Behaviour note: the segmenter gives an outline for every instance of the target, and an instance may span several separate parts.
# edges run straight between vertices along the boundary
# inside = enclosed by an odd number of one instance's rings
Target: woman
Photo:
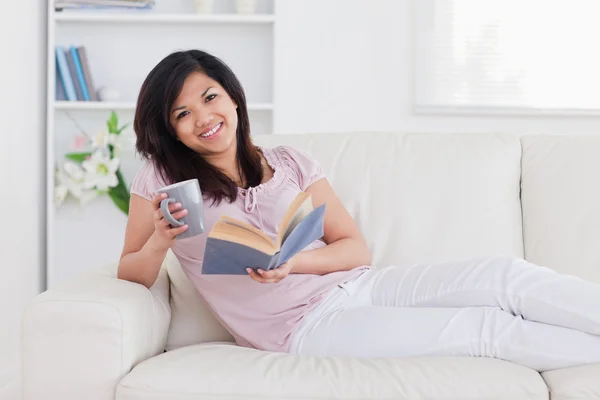
[[[260,148],[252,144],[244,91],[235,75],[222,61],[202,51],[192,50],[170,54],[152,70],[141,88],[134,122],[138,152],[147,160],[132,182],[130,211],[118,277],[152,287],[168,249],[172,248],[188,277],[239,345],[260,349],[312,355],[370,357],[441,356],[484,356],[508,360],[540,371],[600,362],[600,286],[513,258],[487,258],[457,262],[371,269],[369,250],[354,221],[335,194],[317,162],[307,154],[290,147]],[[323,237],[276,270],[267,271],[248,269],[248,276],[201,275],[203,254],[207,233],[180,241],[174,239],[187,227],[171,228],[157,209],[162,197],[155,194],[159,186],[198,177],[204,196],[204,207],[207,232],[221,214],[243,219],[273,236],[290,200],[300,191],[310,192],[315,206],[327,203]],[[176,219],[187,214],[178,203],[170,206]]]

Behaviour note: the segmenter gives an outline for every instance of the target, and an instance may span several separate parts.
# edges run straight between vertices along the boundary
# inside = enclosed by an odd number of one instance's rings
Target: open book
[[[266,234],[260,230],[244,222],[226,216],[222,216],[214,225],[208,235],[202,269],[202,274],[220,274],[247,275],[246,267],[251,267],[257,269],[269,270],[279,267],[315,240],[323,237],[325,204],[313,209],[311,195],[302,191],[292,202],[288,208],[279,226],[277,238],[273,240]]]

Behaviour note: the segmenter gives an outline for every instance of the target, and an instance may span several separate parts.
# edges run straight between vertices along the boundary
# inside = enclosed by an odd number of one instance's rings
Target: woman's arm
[[[151,202],[137,195],[131,196],[128,220],[126,228],[125,239],[117,273],[117,278],[141,284],[149,288],[155,283],[168,250],[174,242],[176,235],[186,230],[188,225],[171,229],[160,213],[159,206],[161,200],[165,198],[162,193],[154,197]],[[173,214],[174,218],[180,218],[185,214],[185,210],[181,210]],[[170,204],[169,208],[171,212],[175,212],[179,204]]]
[[[337,196],[327,179],[320,179],[307,188],[307,192],[311,194],[314,208],[326,203],[326,210],[324,220],[324,240],[327,246],[321,248],[298,253],[291,261],[291,273],[301,273],[321,275],[336,271],[347,270],[363,265],[369,265],[371,261],[371,255],[366,242],[353,219]]]

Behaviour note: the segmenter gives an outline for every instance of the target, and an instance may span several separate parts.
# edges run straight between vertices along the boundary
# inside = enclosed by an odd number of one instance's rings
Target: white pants
[[[408,267],[389,267],[369,270],[356,279],[337,288],[315,309],[307,315],[292,337],[290,352],[298,354],[328,356],[372,357],[451,356],[492,357],[509,361],[542,371],[600,362],[600,286],[572,276],[559,274],[548,268],[535,265],[521,259],[495,257],[448,263],[425,264]]]

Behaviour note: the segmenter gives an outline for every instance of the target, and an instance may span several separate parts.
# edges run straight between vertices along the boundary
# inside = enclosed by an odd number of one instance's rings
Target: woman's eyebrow
[[[186,108],[185,104],[172,110],[171,113],[172,113],[179,110]],[[214,87],[210,86],[202,93],[201,97],[204,97],[208,91],[212,88]]]

